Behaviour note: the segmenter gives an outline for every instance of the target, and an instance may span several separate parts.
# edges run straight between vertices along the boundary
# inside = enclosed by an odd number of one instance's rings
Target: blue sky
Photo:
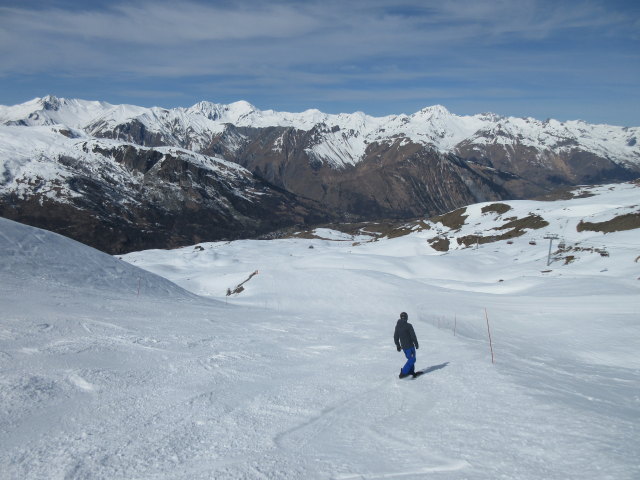
[[[223,104],[243,99],[261,108],[296,112],[315,107],[329,113],[361,111],[374,116],[411,112],[439,103],[458,115],[487,112],[524,117],[570,119],[630,126],[640,126],[640,1],[593,0],[556,1],[538,0],[441,0],[203,1],[112,1],[26,0],[12,2],[0,1],[0,104],[11,105],[49,94],[147,106],[189,106],[203,99]]]

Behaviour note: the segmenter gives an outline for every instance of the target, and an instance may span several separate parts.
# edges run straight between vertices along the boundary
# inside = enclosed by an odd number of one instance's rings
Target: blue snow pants
[[[403,374],[406,375],[412,370],[416,361],[416,349],[413,347],[403,350],[407,360],[406,364],[403,366],[402,371]]]

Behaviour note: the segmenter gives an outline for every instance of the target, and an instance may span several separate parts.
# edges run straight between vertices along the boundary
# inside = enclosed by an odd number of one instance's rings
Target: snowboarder
[[[403,351],[407,359],[407,361],[400,371],[399,378],[404,378],[410,375],[415,378],[417,376],[415,372],[416,350],[419,346],[415,332],[412,325],[408,321],[408,316],[406,312],[402,312],[395,328],[394,339],[398,352]]]

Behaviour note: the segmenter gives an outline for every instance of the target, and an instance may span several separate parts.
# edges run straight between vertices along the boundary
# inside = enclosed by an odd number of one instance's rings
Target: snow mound
[[[24,225],[4,218],[0,218],[0,280],[9,284],[21,283],[32,287],[37,284],[99,291],[104,294],[120,294],[127,293],[135,295],[155,296],[177,298],[194,296],[170,281],[68,238],[48,231]]]

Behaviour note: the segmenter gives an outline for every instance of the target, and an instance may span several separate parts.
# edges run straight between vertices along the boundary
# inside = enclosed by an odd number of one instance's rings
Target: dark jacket
[[[417,339],[412,325],[405,319],[399,319],[396,325],[394,335],[394,341],[397,347],[400,347],[404,350],[413,347],[417,348],[419,347]]]

